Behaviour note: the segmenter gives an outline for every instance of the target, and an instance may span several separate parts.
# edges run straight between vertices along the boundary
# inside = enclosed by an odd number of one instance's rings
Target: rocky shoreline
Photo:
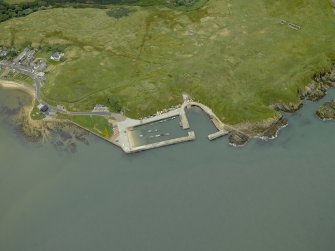
[[[82,143],[88,145],[89,143],[88,139],[89,133],[82,129],[67,121],[53,120],[44,121],[42,120],[38,121],[30,119],[30,111],[29,107],[24,107],[21,111],[20,115],[18,116],[17,123],[18,127],[21,131],[22,135],[30,142],[39,143],[44,142],[48,142],[55,146],[59,150],[64,150],[72,153],[76,152],[77,147],[77,143],[81,142]]]
[[[12,83],[8,83],[4,86],[2,81],[2,86],[6,87],[8,93],[7,97],[12,97],[1,100],[0,107],[0,118],[4,121],[6,126],[15,132],[20,139],[38,146],[44,142],[48,142],[60,150],[75,153],[78,143],[89,144],[88,138],[89,134],[88,132],[76,126],[69,122],[57,120],[44,121],[42,120],[32,120],[30,114],[32,107],[32,101],[31,97],[33,97],[32,93],[26,87],[16,86]],[[25,92],[18,91],[16,90],[22,90]]]
[[[280,117],[270,119],[259,123],[249,123],[238,126],[239,131],[233,131],[229,133],[229,144],[233,146],[241,147],[248,143],[252,138],[259,138],[266,141],[268,140],[275,139],[278,135],[280,130],[288,125],[288,120],[281,115]]]
[[[288,120],[284,117],[282,113],[294,113],[302,107],[305,100],[313,101],[317,101],[323,98],[327,93],[328,88],[335,87],[335,66],[331,71],[313,76],[312,82],[305,87],[298,90],[298,94],[300,99],[297,103],[291,103],[285,104],[277,103],[272,106],[278,113],[275,117],[258,123],[247,123],[236,125],[229,133],[229,144],[236,147],[240,147],[245,145],[253,138],[259,138],[263,140],[271,140],[277,137],[280,130],[288,125]],[[63,148],[67,149],[71,152],[75,152],[76,146],[74,141],[79,141],[88,144],[87,136],[89,133],[69,122],[57,120],[37,121],[30,119],[30,113],[31,107],[22,107],[18,123],[22,132],[29,141],[38,142],[48,140],[58,148]],[[324,103],[316,113],[322,120],[335,119],[335,101]],[[12,84],[7,87],[13,87]]]
[[[327,90],[332,87],[335,87],[335,66],[330,72],[322,73],[318,75],[314,75],[313,80],[312,82],[303,89],[298,91],[298,93],[301,99],[304,100],[317,101],[321,99],[327,94]]]
[[[335,100],[332,100],[332,101],[324,103],[316,112],[316,114],[320,119],[325,120],[334,120],[335,118]]]
[[[282,113],[294,113],[303,107],[304,101],[317,101],[325,97],[329,88],[335,87],[335,65],[331,71],[314,75],[311,83],[297,91],[300,99],[297,103],[290,103],[286,104],[278,103],[272,106],[275,110],[279,112],[280,116],[258,123],[246,123],[235,126],[240,130],[238,131],[231,131],[229,134],[229,144],[235,146],[244,146],[251,138],[259,138],[263,140],[268,140],[275,139],[278,135],[280,130],[288,125],[288,120],[284,118]],[[321,119],[326,120],[335,119],[335,101],[328,102],[321,106],[316,113]]]

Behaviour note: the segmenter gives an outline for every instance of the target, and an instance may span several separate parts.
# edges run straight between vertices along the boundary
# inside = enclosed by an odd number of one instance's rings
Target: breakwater
[[[196,139],[194,131],[190,131],[192,132],[188,132],[188,135],[184,137],[180,137],[178,138],[165,140],[158,142],[150,144],[140,146],[136,147],[131,147],[124,152],[129,153],[133,153],[147,150],[165,146],[181,143],[191,141]]]

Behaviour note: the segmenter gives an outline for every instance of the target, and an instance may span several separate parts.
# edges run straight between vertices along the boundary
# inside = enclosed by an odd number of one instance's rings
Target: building
[[[49,107],[47,105],[43,104],[39,104],[37,107],[40,111],[44,113],[48,111]]]
[[[38,59],[36,62],[32,63],[31,62],[31,66],[35,69],[33,70],[43,71],[47,68],[47,64],[44,60]]]
[[[32,61],[34,58],[35,51],[33,50],[29,50],[26,55],[27,61]]]
[[[56,52],[49,58],[52,60],[56,61],[60,61],[61,59],[65,54],[61,52]]]
[[[7,56],[8,52],[7,50],[0,50],[0,58],[5,57]]]
[[[25,48],[13,61],[15,63],[21,62],[26,56],[26,55],[29,51],[29,48]]]
[[[43,72],[38,72],[37,75],[38,77],[43,78],[45,75],[45,73]]]

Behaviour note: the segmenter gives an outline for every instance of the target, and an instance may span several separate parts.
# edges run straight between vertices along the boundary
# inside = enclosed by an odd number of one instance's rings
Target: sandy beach
[[[5,88],[19,89],[24,91],[28,93],[33,96],[35,96],[35,92],[34,89],[19,83],[13,81],[9,81],[0,79],[0,86],[1,86]]]

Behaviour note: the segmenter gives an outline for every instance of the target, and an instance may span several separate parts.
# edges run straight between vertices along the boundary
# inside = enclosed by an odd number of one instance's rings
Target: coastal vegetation
[[[113,135],[113,130],[111,124],[109,123],[107,118],[99,116],[72,116],[63,114],[59,114],[57,118],[60,119],[65,119],[75,123],[76,124],[80,126],[105,138],[108,139]]]
[[[38,108],[39,103],[36,99],[34,102],[33,108],[30,114],[31,119],[36,120],[43,120],[41,119],[45,118],[45,116]]]
[[[181,93],[186,92],[194,99],[210,106],[223,122],[231,124],[262,121],[274,117],[278,117],[278,113],[272,105],[280,103],[299,103],[299,91],[308,84],[315,73],[328,71],[332,66],[335,55],[334,47],[335,43],[335,16],[328,0],[285,0],[281,1],[267,0],[243,1],[218,0],[209,0],[203,7],[187,12],[181,10],[162,8],[166,1],[155,1],[162,5],[152,6],[153,1],[141,1],[136,3],[145,7],[134,6],[126,1],[117,2],[123,6],[108,6],[108,10],[93,8],[76,9],[72,8],[59,8],[39,11],[22,18],[8,20],[0,24],[0,44],[20,48],[29,41],[34,48],[50,46],[63,46],[65,54],[65,61],[49,67],[47,81],[42,90],[42,99],[53,105],[64,104],[67,109],[75,111],[90,111],[97,104],[120,110],[130,117],[138,118],[153,114],[159,110],[182,103]]]
[[[33,86],[34,82],[32,78],[22,74],[18,73],[8,72],[3,78],[7,80],[16,82],[24,84],[28,84],[28,86]]]

